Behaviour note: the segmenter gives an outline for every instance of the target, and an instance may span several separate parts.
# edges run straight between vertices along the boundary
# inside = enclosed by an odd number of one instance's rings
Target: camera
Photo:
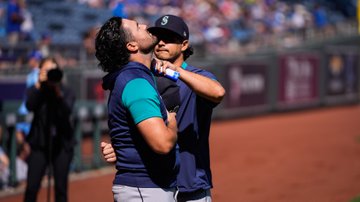
[[[61,69],[57,68],[53,69],[52,69],[47,72],[48,81],[52,82],[57,83],[61,81],[63,76],[63,71]]]

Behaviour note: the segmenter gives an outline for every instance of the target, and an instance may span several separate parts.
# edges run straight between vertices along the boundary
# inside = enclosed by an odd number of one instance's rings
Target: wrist
[[[183,70],[181,67],[182,66],[175,66],[175,71],[179,72]]]

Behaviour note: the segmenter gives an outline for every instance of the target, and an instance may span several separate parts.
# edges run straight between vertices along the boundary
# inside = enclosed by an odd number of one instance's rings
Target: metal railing
[[[74,135],[77,143],[74,149],[75,153],[72,164],[71,169],[72,172],[80,172],[91,169],[96,169],[107,165],[102,156],[100,146],[101,136],[103,132],[107,130],[105,112],[105,105],[92,102],[78,102],[74,115],[74,127],[75,125]],[[31,123],[31,115],[26,116],[17,114],[16,111],[11,111],[7,110],[7,112],[1,114],[2,138],[0,141],[2,147],[8,156],[10,161],[9,168],[9,176],[7,186],[16,187],[18,184],[16,169],[16,162],[18,145],[16,135],[16,123],[23,122]],[[92,152],[89,159],[86,159],[82,151],[85,138],[91,141],[92,145]]]

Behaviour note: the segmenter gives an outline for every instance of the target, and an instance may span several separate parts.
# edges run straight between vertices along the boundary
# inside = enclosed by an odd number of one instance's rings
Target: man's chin
[[[142,53],[147,54],[155,52],[154,51],[154,47],[155,49],[156,44],[153,45],[148,47],[148,48],[141,50]]]
[[[166,55],[155,51],[154,54],[155,52],[156,58],[163,60],[167,60],[170,58]]]

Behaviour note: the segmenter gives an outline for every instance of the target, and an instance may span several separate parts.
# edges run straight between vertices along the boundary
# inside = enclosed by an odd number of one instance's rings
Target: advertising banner
[[[358,91],[359,73],[358,74],[359,66],[358,61],[359,54],[355,49],[351,48],[347,48],[333,47],[327,51],[326,57],[326,66],[325,70],[326,74],[325,83],[325,89],[326,103],[341,103],[350,101],[354,101],[358,100],[358,96],[359,90]]]
[[[16,78],[18,77],[1,77],[0,80],[0,100],[4,101],[9,100],[23,100],[25,95],[26,83],[26,78],[22,77]]]
[[[268,104],[267,96],[268,94],[268,90],[267,86],[268,80],[268,70],[267,66],[262,64],[240,63],[233,63],[226,66],[226,72],[225,70],[226,78],[225,84],[227,92],[225,108],[229,109],[236,108],[247,108],[253,106],[260,106]]]
[[[105,99],[106,97],[106,91],[102,89],[102,79],[97,77],[86,77],[85,82],[86,80],[86,99],[89,100],[98,101],[96,102],[102,103],[106,101]]]
[[[318,75],[319,69],[319,58],[315,54],[294,53],[280,56],[279,60],[279,65],[278,108],[294,108],[307,105],[313,105],[319,102],[319,94],[318,90],[319,84],[319,79]]]

